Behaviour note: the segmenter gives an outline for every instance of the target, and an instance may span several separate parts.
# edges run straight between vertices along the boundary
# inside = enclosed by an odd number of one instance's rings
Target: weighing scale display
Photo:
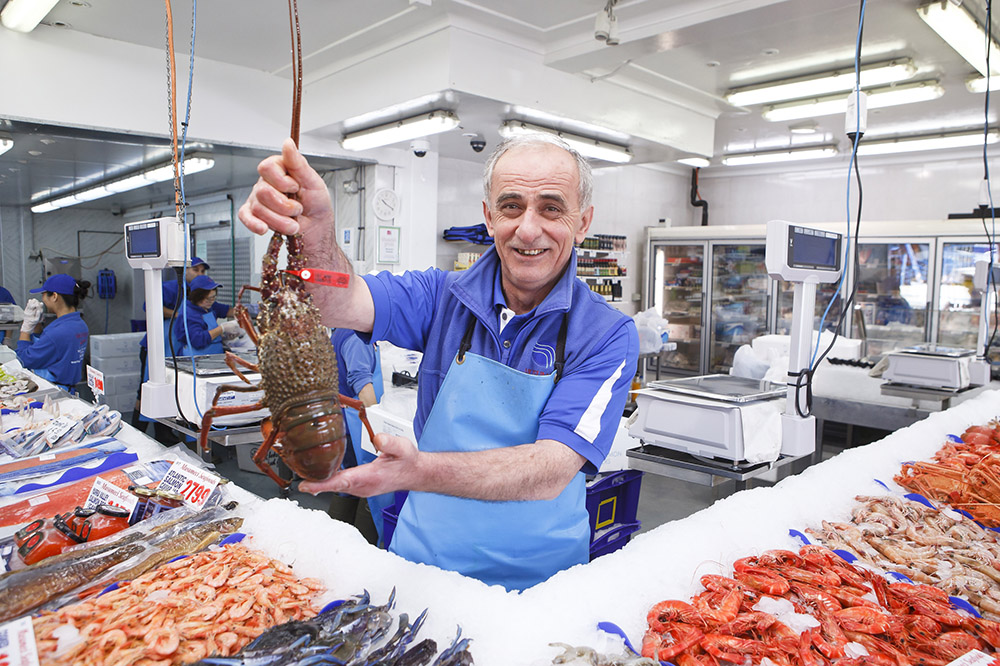
[[[794,268],[832,270],[839,270],[840,244],[842,237],[838,234],[800,227],[790,226],[788,237],[788,250],[787,257],[788,265]]]
[[[159,225],[156,221],[141,225],[126,226],[126,251],[129,258],[159,257],[161,253]]]

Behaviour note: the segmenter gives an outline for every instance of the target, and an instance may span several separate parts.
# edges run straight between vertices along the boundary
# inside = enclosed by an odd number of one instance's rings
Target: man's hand
[[[287,235],[302,233],[304,254],[310,267],[334,270],[335,228],[332,201],[326,184],[295,146],[291,139],[287,139],[282,146],[282,153],[267,158],[258,165],[259,178],[247,200],[239,210],[239,218],[248,229],[257,234],[263,234],[270,230]]]
[[[374,446],[381,453],[373,462],[339,471],[324,481],[315,482],[303,481],[299,486],[300,490],[314,495],[323,492],[341,492],[360,497],[369,497],[408,488],[408,480],[413,476],[416,466],[419,452],[414,444],[406,438],[382,433],[375,436]]]
[[[36,299],[30,299],[27,303],[24,309],[24,316],[21,327],[21,333],[30,334],[41,320],[44,313],[44,305]]]

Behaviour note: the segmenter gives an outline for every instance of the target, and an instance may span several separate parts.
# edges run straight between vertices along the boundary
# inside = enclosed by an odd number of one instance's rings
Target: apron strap
[[[459,364],[463,362],[465,353],[471,348],[472,337],[476,322],[476,318],[475,315],[470,313],[470,319],[459,348],[456,360]]]
[[[557,383],[561,377],[563,372],[565,357],[565,347],[568,325],[568,311],[563,316],[557,340],[555,365],[555,374],[554,383]]]

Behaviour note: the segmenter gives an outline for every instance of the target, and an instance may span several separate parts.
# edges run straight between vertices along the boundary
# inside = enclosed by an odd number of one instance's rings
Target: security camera
[[[426,140],[415,140],[410,143],[410,148],[415,156],[421,158],[425,156],[430,149],[430,143]]]
[[[486,145],[485,139],[481,135],[477,135],[470,138],[470,146],[477,154],[483,151]]]

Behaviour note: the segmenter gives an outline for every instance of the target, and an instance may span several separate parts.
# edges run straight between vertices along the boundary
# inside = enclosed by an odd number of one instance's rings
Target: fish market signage
[[[177,493],[182,496],[187,503],[199,509],[203,507],[220,480],[218,476],[180,460],[176,460],[156,489]]]
[[[7,623],[0,626],[0,663],[11,666],[39,666],[32,622],[29,615]]]

